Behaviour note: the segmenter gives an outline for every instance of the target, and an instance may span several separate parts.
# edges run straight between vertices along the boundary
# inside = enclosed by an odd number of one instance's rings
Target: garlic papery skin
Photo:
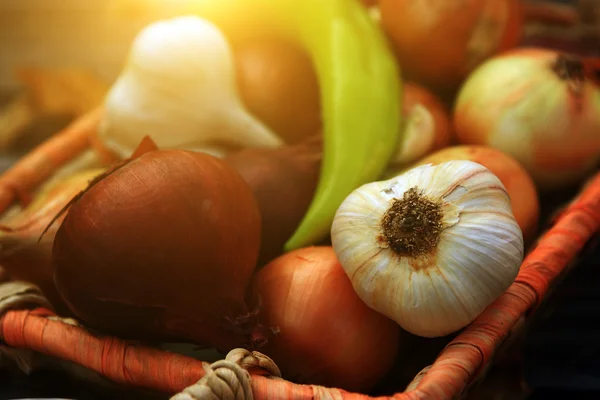
[[[214,24],[196,16],[182,16],[155,22],[143,29],[133,42],[126,65],[104,100],[105,114],[100,126],[98,137],[107,148],[122,158],[126,158],[131,155],[144,136],[149,135],[159,148],[175,148],[205,152],[221,158],[232,151],[247,147],[277,147],[284,142],[245,109],[238,95],[235,79],[232,50],[225,36]]]
[[[365,184],[350,194],[339,207],[333,222],[331,232],[332,244],[338,258],[359,297],[370,307],[394,320],[406,331],[424,337],[445,336],[468,325],[494,300],[506,290],[515,279],[524,256],[524,249],[522,233],[512,213],[508,194],[500,180],[484,166],[470,161],[457,160],[435,165],[429,164],[414,168],[392,179]]]

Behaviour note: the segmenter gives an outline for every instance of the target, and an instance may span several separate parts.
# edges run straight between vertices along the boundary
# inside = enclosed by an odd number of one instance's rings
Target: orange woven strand
[[[543,236],[535,250],[525,259],[518,276],[514,282],[530,287],[534,291],[536,298],[533,307],[537,307],[544,297],[550,284],[561,272],[579,253],[590,238],[600,230],[600,174],[598,174],[588,185],[577,199],[565,212],[552,228]]]
[[[0,176],[0,215],[18,198],[21,193],[27,194],[48,178],[60,167],[83,152],[90,144],[91,138],[95,133],[101,118],[102,110],[98,108],[75,121],[62,131],[58,133],[26,155]]]
[[[96,337],[82,328],[66,324],[60,321],[47,319],[52,313],[44,309],[39,309],[32,311],[9,311],[0,321],[0,340],[13,347],[30,349],[76,363],[96,372],[119,384],[150,389],[170,393],[177,392],[194,383],[205,374],[201,362],[191,358],[143,346],[132,344],[122,340],[110,337]]]
[[[550,284],[576,257],[590,238],[600,230],[600,173],[586,187],[569,208],[557,220],[555,226],[542,236],[536,248],[527,256],[513,285],[481,314],[476,320],[447,346],[424,376],[410,391],[378,399],[401,400],[451,399],[463,392],[465,388],[491,360],[495,352],[523,317],[536,307],[544,296]],[[113,338],[98,338],[80,328],[69,326],[57,321],[45,319],[43,311],[13,311],[0,318],[0,339],[10,346],[31,349],[82,365],[116,382],[175,394],[200,379],[204,372],[200,362],[194,359],[132,344]],[[283,380],[275,380],[253,375],[252,384],[255,399],[268,400],[317,400],[322,399],[359,400],[372,399],[366,395],[350,393],[340,390],[307,385],[296,385]]]
[[[195,383],[205,375],[201,362],[195,359],[180,355],[129,343],[123,340],[109,337],[96,337],[80,327],[72,326],[46,317],[54,315],[49,311],[44,309],[35,310],[10,311],[0,318],[0,341],[12,347],[30,349],[84,366],[119,384],[153,390],[171,394],[176,393]],[[315,396],[313,394],[330,390],[314,386],[293,385],[285,381],[275,381],[259,376],[253,376],[252,383],[254,393],[263,392],[264,398],[282,400],[287,399],[316,399],[332,397]],[[356,395],[353,399],[369,398],[362,395]]]

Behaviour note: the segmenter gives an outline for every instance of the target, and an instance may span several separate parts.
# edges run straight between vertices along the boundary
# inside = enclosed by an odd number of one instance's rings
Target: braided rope
[[[243,348],[239,348],[231,351],[227,354],[226,359],[235,363],[244,369],[250,372],[259,371],[264,371],[269,376],[273,378],[281,378],[282,376],[279,368],[271,358],[257,351],[253,351],[251,352]],[[261,375],[265,375],[263,372]]]
[[[250,370],[261,370],[275,378],[281,378],[281,374],[279,369],[272,359],[261,353],[255,351],[251,352],[244,349],[234,349],[228,353],[225,359],[211,364],[203,363],[205,374],[198,382],[172,397],[170,400],[253,400],[251,384]]]

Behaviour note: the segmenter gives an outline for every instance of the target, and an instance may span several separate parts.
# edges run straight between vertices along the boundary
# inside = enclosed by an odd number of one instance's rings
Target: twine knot
[[[272,376],[276,378],[282,377],[280,371],[272,359],[265,355],[255,351],[251,352],[244,349],[234,349],[228,353],[225,359],[211,364],[203,363],[205,374],[198,382],[172,397],[170,400],[253,400],[250,371]]]

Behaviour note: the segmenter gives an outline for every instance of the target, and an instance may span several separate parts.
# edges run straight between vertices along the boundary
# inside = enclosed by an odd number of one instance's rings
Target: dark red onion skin
[[[186,341],[226,350],[243,345],[253,329],[253,320],[245,301],[258,256],[260,233],[260,214],[251,190],[235,170],[217,158],[205,154],[179,150],[161,150],[147,153],[119,168],[93,186],[72,205],[56,235],[53,249],[54,279],[59,292],[74,314],[90,327],[125,338],[165,341]]]
[[[316,135],[294,145],[285,145],[278,148],[250,148],[228,155],[224,160],[236,169],[251,187],[256,198],[261,214],[262,221],[261,244],[258,265],[263,266],[284,252],[284,243],[291,237],[303,218],[312,200],[318,183],[322,156],[322,137],[320,133]]]

